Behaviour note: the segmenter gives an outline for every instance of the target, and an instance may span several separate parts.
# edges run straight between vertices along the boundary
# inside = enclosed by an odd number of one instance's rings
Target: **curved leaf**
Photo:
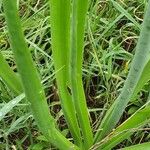
[[[124,140],[128,138],[141,127],[147,124],[150,120],[150,107],[149,102],[141,108],[132,115],[132,116],[119,126],[103,140],[99,144],[98,146],[97,144],[98,149],[108,150],[111,149]]]
[[[124,86],[120,95],[115,102],[107,112],[99,128],[102,129],[96,133],[95,142],[97,142],[103,139],[107,134],[111,132],[111,131],[115,126],[119,120],[126,106],[133,96],[137,89],[139,90],[138,85],[138,81],[140,81],[141,77],[145,80],[142,81],[146,82],[147,78],[147,77],[144,76],[146,75],[141,73],[145,73],[144,70],[148,63],[149,66],[150,54],[150,16],[149,18],[150,12],[150,0],[148,3],[148,8],[146,13],[145,16],[141,32],[139,40],[136,48],[136,52],[132,63],[130,71]],[[146,77],[146,81],[145,79]]]

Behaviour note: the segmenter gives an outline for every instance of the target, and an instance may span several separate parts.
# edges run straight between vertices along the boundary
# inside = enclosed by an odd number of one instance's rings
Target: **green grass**
[[[81,74],[81,69],[82,61],[77,61],[79,66],[78,70],[80,75],[77,81],[70,83],[69,70],[63,72],[65,64],[68,64],[68,59],[69,53],[65,55],[60,56],[59,63],[57,67],[55,56],[52,56],[52,49],[51,44],[55,41],[51,40],[51,34],[50,29],[54,27],[53,23],[49,26],[50,19],[49,14],[49,4],[45,1],[25,1],[21,0],[20,7],[21,23],[30,52],[37,68],[37,71],[40,76],[46,96],[50,111],[62,132],[62,134],[71,140],[75,139],[74,142],[78,145],[82,145],[81,135],[78,130],[78,125],[72,103],[68,104],[66,103],[69,98],[70,100],[70,91],[74,98],[76,110],[80,104],[80,98],[83,97],[83,108],[85,108],[85,97],[87,102],[93,133],[99,130],[98,127],[107,110],[117,98],[121,91],[131,65],[131,61],[135,52],[135,48],[140,31],[144,10],[146,6],[146,1],[117,1],[117,3],[109,1],[90,1],[87,19],[84,39],[85,39],[84,59],[82,68],[83,74]],[[0,146],[0,149],[9,149],[14,146],[18,149],[49,149],[47,148],[55,149],[42,135],[38,130],[37,124],[32,117],[28,101],[22,101],[21,103],[17,103],[3,118],[0,125],[0,135],[3,142]],[[103,147],[119,144],[114,149],[120,148],[140,143],[149,141],[149,136],[147,135],[149,126],[147,124],[145,129],[139,131],[139,129],[135,129],[136,133],[129,138],[131,134],[130,128],[137,128],[130,122],[130,118],[125,124],[121,125],[120,124],[125,120],[139,108],[143,106],[142,112],[145,116],[145,112],[149,115],[149,107],[144,105],[148,96],[149,86],[147,83],[138,95],[127,105],[123,115],[119,122],[119,127],[114,131],[114,135],[123,130],[129,130],[120,137],[120,133],[115,137],[109,135],[106,139],[110,136],[108,140],[99,144]],[[11,67],[11,71],[13,70],[17,72],[16,64],[8,38],[8,32],[4,18],[4,13],[0,9],[0,48],[3,55]],[[1,74],[2,80],[0,78],[0,109],[8,105],[8,101],[13,102],[13,100],[16,96],[16,91],[17,84],[15,84],[16,87],[11,86],[11,82],[7,83]],[[82,128],[84,140],[87,135],[84,125],[85,121],[83,122],[81,110],[77,110],[78,119],[81,119],[79,125]],[[137,118],[141,117],[139,112],[133,116],[137,126],[138,124],[142,128],[146,123],[144,117],[142,123]],[[59,33],[59,40],[64,40],[65,33],[69,35],[67,25],[65,30]],[[82,39],[75,39],[82,42],[83,38],[83,28],[75,28],[75,34],[77,29],[81,35],[79,35]],[[92,137],[89,129],[89,135],[87,140],[84,144],[88,143]],[[74,81],[74,76],[77,70],[73,70],[71,81]],[[148,62],[143,72],[147,72],[149,68]],[[75,61],[76,57],[72,51],[72,61]],[[63,14],[61,14],[60,18],[55,17],[52,19],[63,19]],[[66,49],[66,46],[63,42],[60,47]],[[67,107],[71,107],[72,112],[68,113]],[[89,124],[86,109],[85,111],[86,120]],[[146,81],[150,78],[146,76],[142,81]],[[58,97],[58,90],[62,90],[60,93],[61,98]],[[19,78],[18,74],[14,74],[14,78]],[[60,6],[68,7],[67,5],[62,3]],[[74,115],[74,119],[70,118],[69,115]],[[66,73],[65,78],[61,78],[64,73]],[[122,141],[127,135],[128,136],[127,140]],[[81,85],[82,90],[76,89]],[[82,80],[83,79],[84,92],[83,93]],[[116,5],[120,4],[124,9]],[[55,74],[57,79],[57,83],[56,85]],[[39,102],[35,106],[39,105],[42,107]],[[59,104],[63,105],[62,110]],[[64,13],[66,13],[67,9],[64,9]],[[69,94],[64,95],[64,91]],[[116,144],[110,142],[114,140]],[[36,79],[34,78],[29,81],[33,81]],[[65,115],[66,121],[63,120]],[[82,57],[81,53],[78,57]],[[37,84],[41,84],[39,80]],[[12,81],[16,83],[15,80],[10,80]],[[139,85],[143,84],[141,81]],[[27,92],[31,91],[29,88]],[[115,139],[119,136],[120,138]],[[77,91],[82,91],[81,93]]]

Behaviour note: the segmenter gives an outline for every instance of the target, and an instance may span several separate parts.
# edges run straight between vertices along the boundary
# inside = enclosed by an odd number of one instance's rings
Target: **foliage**
[[[126,80],[119,96],[107,111],[103,119],[96,122],[97,130],[93,132],[89,115],[84,88],[82,74],[82,70],[83,56],[86,16],[88,9],[88,0],[60,0],[49,0],[50,8],[52,56],[54,63],[56,80],[59,92],[59,97],[61,104],[63,114],[66,121],[73,140],[72,143],[58,128],[54,116],[50,113],[44,89],[45,87],[42,86],[40,78],[31,54],[32,51],[27,44],[27,42],[31,44],[50,59],[52,58],[40,48],[25,38],[21,22],[17,8],[17,0],[3,0],[3,6],[9,34],[10,44],[14,54],[19,76],[14,72],[11,69],[5,60],[2,54],[0,54],[0,76],[4,82],[17,97],[3,106],[0,112],[0,119],[5,119],[5,115],[11,111],[24,97],[24,95],[20,93],[24,92],[27,100],[29,101],[34,118],[40,130],[45,137],[41,140],[51,144],[57,148],[64,150],[75,149],[75,150],[82,149],[101,149],[108,150],[113,148],[126,139],[129,139],[133,133],[144,126],[149,122],[149,113],[150,111],[149,100],[137,110],[127,119],[117,127],[116,126],[130,101],[134,103],[137,98],[138,94],[149,80],[150,76],[149,64],[150,60],[150,17],[150,0],[148,3],[142,27],[139,24],[117,1],[111,0],[110,3],[122,13],[108,27],[102,34],[100,38],[109,31],[110,28],[120,19],[125,16],[133,23],[138,30],[141,30],[140,37],[137,44],[135,53],[128,76]],[[106,80],[108,82],[111,76],[118,79],[118,76],[112,75],[110,67],[104,73],[100,62],[104,57],[99,58],[95,49],[97,48],[97,44],[93,39],[92,31],[89,31],[89,36],[94,48],[94,52],[93,55],[98,63],[99,71]],[[125,148],[123,149],[146,149],[150,143],[146,143]],[[25,116],[29,117],[28,113],[13,124],[13,127],[25,119]],[[112,61],[113,57],[109,57],[108,64]],[[35,147],[42,147],[42,145],[35,145]],[[103,112],[106,110],[103,107]],[[48,79],[52,77],[51,75]]]

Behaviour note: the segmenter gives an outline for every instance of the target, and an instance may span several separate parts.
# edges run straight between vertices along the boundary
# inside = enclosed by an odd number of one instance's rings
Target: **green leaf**
[[[104,138],[103,142],[99,144],[100,145],[96,147],[99,147],[99,149],[103,149],[106,150],[111,149],[118,144],[124,140],[128,138],[141,127],[147,124],[150,120],[150,107],[149,102],[146,104],[141,108],[137,111],[129,118],[123,123],[119,126],[111,133],[105,138]]]
[[[132,146],[121,149],[122,150],[149,150],[150,148],[150,143],[149,142],[145,143],[139,144]]]
[[[2,0],[0,0],[0,10],[2,6]]]
[[[22,116],[13,122],[12,123],[10,126],[10,128],[8,130],[8,132],[7,130],[5,134],[8,136],[10,133],[17,131],[16,130],[18,131],[19,129],[25,127],[23,126],[25,121],[29,119],[31,116],[31,114],[27,113],[29,114],[25,114],[27,115]]]
[[[4,118],[6,114],[10,112],[22,99],[26,97],[24,96],[26,95],[22,94],[18,96],[6,104],[4,106],[1,110],[0,108],[0,121]]]
[[[145,16],[139,40],[136,48],[136,52],[132,63],[130,71],[124,86],[120,95],[115,102],[107,112],[104,118],[101,123],[100,127],[99,127],[101,130],[97,132],[95,139],[95,142],[97,142],[103,139],[106,135],[110,133],[111,131],[115,126],[119,120],[121,116],[129,101],[136,95],[139,90],[148,79],[149,73],[150,72],[146,72],[149,70],[150,50],[150,16],[149,18],[150,12],[150,0],[148,3],[148,8],[146,13]]]
[[[127,17],[130,21],[134,23],[134,25],[140,29],[141,29],[141,25],[129,14],[131,13],[127,13],[129,12],[123,8],[119,3],[113,0],[110,0],[113,4],[116,9]]]
[[[73,10],[72,23],[71,42],[70,62],[70,72],[71,88],[73,99],[78,118],[83,136],[84,144],[84,148],[87,149],[93,144],[93,140],[92,129],[91,129],[89,117],[88,110],[86,102],[82,80],[82,63],[83,59],[84,41],[84,33],[86,16],[88,8],[88,0],[74,0],[73,3]]]
[[[38,73],[29,50],[25,41],[24,35],[21,26],[21,22],[19,17],[19,13],[17,10],[17,0],[3,0],[3,4],[5,15],[6,20],[10,39],[10,43],[12,47],[19,73],[21,77],[22,82],[27,100],[31,103],[32,112],[36,121],[38,126],[48,140],[54,145],[58,148],[62,149],[63,150],[68,150],[72,148],[77,149],[79,148],[77,147],[64,137],[55,127],[55,122],[49,111],[49,107],[48,107],[45,95],[43,88],[41,84],[41,81]]]
[[[7,85],[14,93],[18,95],[22,93],[23,91],[22,84],[19,77],[17,76],[9,66],[8,64],[1,53],[0,51],[0,76]]]
[[[55,69],[56,71],[59,70],[59,71],[56,75],[57,84],[59,92],[59,94],[61,102],[61,106],[63,110],[63,113],[75,142],[78,145],[82,145],[82,139],[77,119],[76,114],[75,108],[72,100],[70,86],[70,73],[69,66],[70,64],[69,55],[71,44],[70,46],[71,32],[71,0],[50,0],[50,6],[51,24],[52,44],[52,51]]]
[[[145,66],[142,73],[140,78],[137,84],[131,99],[131,101],[134,101],[136,97],[136,96],[140,90],[141,90],[145,83],[149,81],[150,79],[150,59]]]

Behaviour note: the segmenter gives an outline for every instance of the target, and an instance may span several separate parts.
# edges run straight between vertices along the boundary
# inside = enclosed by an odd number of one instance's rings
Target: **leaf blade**
[[[149,16],[150,12],[150,0],[148,3],[148,7],[143,24],[142,29],[138,43],[136,48],[136,52],[132,63],[130,71],[124,86],[121,93],[117,99],[111,107],[107,112],[99,128],[104,130],[97,132],[97,133],[95,137],[95,142],[98,141],[102,140],[115,126],[119,120],[128,102],[129,102],[133,95],[136,90],[136,88],[141,77],[144,69],[148,62],[149,62],[150,56],[150,20]],[[140,63],[139,61],[140,59]]]
[[[52,45],[52,50],[54,62],[55,70],[60,70],[56,75],[56,77],[59,93],[61,104],[65,118],[70,129],[72,135],[77,145],[82,145],[82,140],[80,130],[77,119],[74,105],[72,101],[71,94],[69,91],[70,87],[70,77],[69,66],[70,62],[69,62],[70,42],[71,18],[70,13],[71,15],[71,1],[69,0],[49,0],[50,4],[51,22]]]

